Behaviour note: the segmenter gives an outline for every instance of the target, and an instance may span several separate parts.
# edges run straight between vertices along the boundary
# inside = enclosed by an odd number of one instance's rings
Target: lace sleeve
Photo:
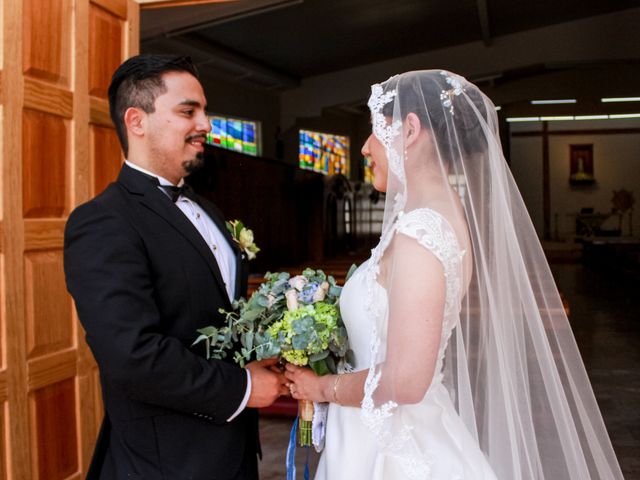
[[[441,262],[444,272],[446,287],[446,297],[445,316],[457,310],[459,305],[462,287],[462,276],[461,261],[465,253],[459,246],[454,230],[443,216],[431,209],[420,209],[404,214],[400,214],[395,231],[415,239],[421,245],[430,251]]]

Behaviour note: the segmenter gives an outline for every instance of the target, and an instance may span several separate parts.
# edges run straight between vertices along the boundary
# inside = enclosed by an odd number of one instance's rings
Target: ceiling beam
[[[196,61],[197,64],[208,64],[215,67],[215,64],[230,65],[243,72],[241,78],[253,77],[267,79],[281,87],[288,88],[298,86],[300,82],[299,79],[260,63],[252,59],[210,43],[202,39],[197,34],[185,34],[187,35],[174,36],[163,40],[167,42],[178,44],[181,51],[185,53],[190,53],[194,58],[205,57],[204,60]]]
[[[165,34],[169,37],[184,34],[239,20],[266,13],[301,4],[305,0],[268,0],[261,2],[253,1],[251,8],[244,7],[243,9],[228,15],[187,26],[170,31]],[[246,5],[246,3],[242,3],[238,5],[239,9],[241,5]]]
[[[492,41],[490,29],[489,13],[488,10],[487,0],[476,0],[477,7],[480,24],[481,28],[482,38],[485,46],[490,46]]]
[[[140,5],[141,9],[152,9],[167,8],[189,6],[200,5],[204,5],[216,3],[222,3],[238,1],[239,0],[134,0]]]

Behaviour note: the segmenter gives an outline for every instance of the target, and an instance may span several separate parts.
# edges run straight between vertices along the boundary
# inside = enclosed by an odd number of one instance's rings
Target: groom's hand
[[[283,374],[279,372],[276,368],[271,368],[278,363],[278,358],[273,358],[249,363],[244,367],[251,373],[251,391],[247,406],[254,408],[266,407],[272,404],[279,396],[288,394],[288,390],[286,386],[287,381]]]

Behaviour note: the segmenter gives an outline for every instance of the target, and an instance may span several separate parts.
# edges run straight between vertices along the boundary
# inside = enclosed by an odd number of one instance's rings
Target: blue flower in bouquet
[[[303,303],[310,304],[314,302],[314,296],[320,285],[316,282],[309,282],[298,295],[298,299]]]

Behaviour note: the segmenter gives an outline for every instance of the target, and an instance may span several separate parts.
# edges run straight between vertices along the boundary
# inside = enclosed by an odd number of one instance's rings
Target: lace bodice
[[[459,319],[459,314],[462,297],[464,293],[462,289],[463,280],[462,261],[466,251],[460,249],[454,230],[446,219],[434,210],[428,209],[419,209],[399,216],[395,228],[395,233],[401,233],[415,239],[423,246],[429,250],[439,259],[443,266],[445,278],[446,291],[445,308],[443,320],[442,335],[433,383],[442,379],[442,366],[446,348],[449,338]]]
[[[365,282],[365,307],[369,316],[369,322],[375,324],[378,329],[386,330],[387,311],[386,292],[378,283],[379,263],[385,250],[395,235],[400,233],[412,238],[435,255],[443,266],[446,285],[446,297],[439,360],[439,368],[450,335],[457,323],[461,300],[464,294],[462,289],[463,281],[462,260],[466,252],[460,248],[455,232],[447,220],[435,210],[425,208],[399,214],[397,220],[372,253],[371,257],[356,273],[345,289],[346,295],[353,286],[351,282]],[[385,332],[379,331],[382,341],[386,340]],[[354,315],[342,315],[347,320]],[[350,332],[350,338],[355,336]]]

